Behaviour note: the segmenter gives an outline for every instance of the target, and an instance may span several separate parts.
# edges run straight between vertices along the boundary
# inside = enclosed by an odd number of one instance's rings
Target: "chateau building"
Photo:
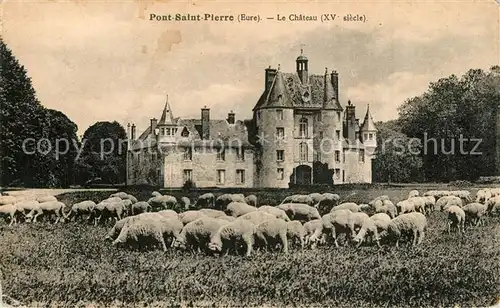
[[[370,183],[372,179],[372,161],[377,144],[376,139],[377,130],[368,107],[362,125],[356,117],[355,106],[350,102],[343,108],[339,102],[338,72],[325,70],[324,75],[308,74],[308,59],[302,53],[296,60],[296,73],[282,73],[278,64],[278,69],[266,68],[263,92],[253,109],[253,119],[240,121],[231,110],[225,120],[210,119],[210,109],[202,107],[200,119],[185,119],[174,117],[168,98],[159,121],[153,117],[149,126],[139,137],[135,136],[135,124],[127,127],[129,139],[127,157],[127,181],[128,185],[141,184],[151,184],[166,187],[181,187],[190,180],[198,187],[273,187],[286,188],[291,184],[306,185],[313,184]]]

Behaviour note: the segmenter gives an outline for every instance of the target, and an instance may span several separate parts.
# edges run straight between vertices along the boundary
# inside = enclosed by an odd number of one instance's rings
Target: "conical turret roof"
[[[168,94],[167,97],[165,105],[163,110],[162,115],[158,124],[174,124],[174,119],[173,115],[168,99]]]
[[[287,97],[287,93],[283,76],[282,71],[278,70],[274,79],[272,85],[270,89],[265,103],[262,107],[293,107],[288,98]]]
[[[363,124],[361,126],[361,131],[366,132],[373,131],[377,131],[377,129],[374,122],[372,117],[370,113],[370,108],[369,104],[368,104],[366,113]]]

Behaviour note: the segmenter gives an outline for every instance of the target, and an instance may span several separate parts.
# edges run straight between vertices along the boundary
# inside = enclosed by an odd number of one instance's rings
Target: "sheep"
[[[197,200],[193,206],[196,208],[205,208],[203,207],[214,209],[215,207],[215,201],[216,199],[213,193],[206,193],[200,196],[199,196]]]
[[[2,216],[9,217],[10,221],[9,226],[10,226],[17,223],[16,215],[17,211],[17,206],[14,204],[6,204],[4,205],[0,205],[0,216]]]
[[[178,219],[165,218],[158,214],[159,218],[150,216],[144,217],[135,216],[130,218],[125,224],[118,237],[113,242],[113,246],[131,241],[135,244],[143,245],[145,238],[149,238],[159,242],[164,252],[167,250],[165,242],[165,237],[173,237],[172,246],[176,240],[179,240],[180,235],[183,225]],[[154,214],[154,213],[146,213],[141,215]]]
[[[187,225],[187,224],[196,220],[203,217],[204,217],[208,216],[206,215],[198,210],[199,211],[194,210],[190,210],[182,213],[179,213],[178,216],[183,225]]]
[[[310,193],[309,196],[311,197],[313,204],[311,205],[315,205],[320,202],[322,198],[322,194],[320,193]]]
[[[425,202],[425,211],[427,214],[431,213],[434,209],[436,205],[436,200],[434,196],[424,196]]]
[[[123,211],[124,215],[128,216],[132,214],[132,204],[133,206],[132,200],[128,199],[122,199],[123,205]]]
[[[286,221],[290,221],[290,219],[286,213],[286,212],[279,208],[267,205],[265,205],[258,208],[256,209],[259,211],[263,211],[276,216],[276,218],[278,218],[282,219]]]
[[[351,211],[352,212],[359,212],[359,207],[356,203],[350,202],[346,202],[348,203],[343,203],[331,209],[333,210],[329,211],[331,212],[339,210],[343,210],[346,209]]]
[[[180,202],[180,204],[183,210],[189,210],[191,203],[190,199],[186,197],[181,197]]]
[[[486,189],[481,189],[477,191],[476,196],[476,202],[485,202],[492,197],[490,189],[484,188]]]
[[[152,198],[162,196],[162,194],[157,191],[153,191],[151,194],[151,196]]]
[[[391,220],[391,217],[385,213],[378,213],[363,221],[363,224],[360,229],[358,233],[354,238],[353,241],[358,243],[357,246],[359,247],[362,243],[367,235],[372,237],[380,248],[380,233],[387,230],[387,228]]]
[[[245,198],[243,194],[223,194],[217,198],[215,202],[216,208],[217,209],[221,210],[225,210],[228,205],[233,202],[246,203]]]
[[[404,200],[399,202],[396,204],[396,207],[398,211],[398,215],[401,215],[407,213],[414,212],[416,211],[415,206],[415,205],[412,201],[408,200]]]
[[[236,217],[236,218],[245,214],[255,211],[257,211],[257,207],[251,206],[245,203],[239,202],[231,202],[231,203],[227,205],[227,207],[225,211],[226,215]]]
[[[325,193],[321,195],[321,199],[314,205],[315,209],[316,207],[320,213],[321,214],[325,214],[331,211],[332,208],[337,204],[341,197],[337,194],[327,193]]]
[[[24,200],[26,201],[22,201],[15,203],[18,212],[23,214],[25,217],[27,213],[26,213],[38,208],[40,203],[38,201],[34,200]]]
[[[172,219],[176,219],[180,221],[181,222],[180,218],[178,213],[172,210],[160,210],[162,211],[154,212],[154,213],[158,214],[165,218]]]
[[[476,226],[480,225],[484,225],[483,218],[486,215],[487,211],[487,206],[488,205],[479,203],[475,202],[477,203],[470,203],[466,205],[462,208],[465,213],[465,217],[466,219],[465,221],[475,225]]]
[[[301,249],[304,249],[305,243],[306,230],[302,224],[298,221],[288,221],[287,224],[287,235],[290,244],[292,243],[296,244],[298,243],[300,245]]]
[[[177,205],[177,199],[173,196],[167,195],[164,195],[155,197],[149,199],[148,202],[152,207],[154,211],[156,211],[166,209],[174,209]]]
[[[458,197],[463,200],[467,202],[471,202],[472,201],[472,197],[470,192],[465,190],[460,190],[456,191],[451,191],[450,194],[452,196]],[[493,193],[492,194],[493,196]]]
[[[131,208],[132,214],[133,215],[137,215],[142,213],[151,212],[152,210],[152,208],[150,204],[144,201],[139,201],[141,202],[134,203]]]
[[[391,219],[396,217],[397,215],[397,209],[393,202],[389,200],[378,200],[374,203],[375,213],[384,213],[388,215]]]
[[[223,218],[228,216],[222,211],[213,209],[201,209],[197,211],[199,211],[207,216],[214,218]]]
[[[281,219],[276,218],[272,218],[261,223],[256,226],[254,235],[255,239],[255,244],[258,246],[263,246],[267,248],[274,248],[279,242],[282,246],[282,250],[286,255],[288,252],[287,226],[287,222]]]
[[[119,201],[103,201],[99,204],[96,205],[95,209],[100,209],[100,214],[96,221],[95,220],[95,225],[99,222],[103,223],[107,218],[115,218],[115,220],[119,220],[123,218],[126,211],[124,200],[119,199]],[[125,200],[128,201],[130,200]]]
[[[250,212],[237,218],[237,220],[247,220],[251,222],[256,225],[257,225],[267,220],[276,218],[275,215],[270,214],[262,211],[253,211],[255,212]]]
[[[179,237],[175,242],[174,247],[185,249],[195,250],[204,249],[208,249],[208,245],[213,234],[219,230],[223,226],[230,223],[224,220],[206,216],[200,218],[185,225],[182,230]]]
[[[58,201],[56,197],[52,196],[41,196],[35,199],[39,202],[39,203],[55,201]]]
[[[120,233],[127,221],[129,221],[131,218],[140,216],[142,214],[140,214],[136,216],[129,216],[117,221],[114,226],[110,230],[107,234],[105,238],[105,240],[111,240],[111,241],[115,240]]]
[[[314,205],[314,201],[311,197],[310,195],[293,195],[285,198],[281,203],[282,204],[296,203],[297,204],[306,204],[310,206]]]
[[[61,218],[64,219],[63,213],[66,206],[64,203],[57,201],[49,201],[51,202],[47,202],[39,203],[38,207],[30,211],[26,216],[27,221],[30,221],[33,217],[33,221],[36,222],[37,217],[43,214],[52,213],[54,213],[57,217],[55,222],[53,223],[57,224],[60,220]]]
[[[494,189],[490,189],[491,195],[493,197],[499,195],[500,195],[500,188],[492,188]]]
[[[395,240],[395,246],[399,248],[399,242],[402,235],[406,233],[410,233],[413,235],[413,239],[412,246],[420,245],[424,238],[425,231],[427,227],[427,220],[424,214],[417,212],[412,212],[410,213],[402,214],[391,220],[387,228],[387,237],[391,240]]]
[[[425,197],[420,197],[416,196],[418,197],[412,197],[407,200],[411,202],[414,204],[415,210],[415,211],[423,213],[424,215],[426,214],[425,209],[426,200]]]
[[[454,205],[450,205],[452,206],[445,206],[443,209],[444,212],[448,213],[448,228],[447,230],[449,234],[452,228],[453,229],[457,229],[458,233],[464,233],[465,231],[464,226],[465,228],[465,219],[466,215],[463,209],[458,206]],[[462,230],[459,229],[462,228]]]
[[[322,222],[322,226],[320,228],[316,229],[314,234],[310,236],[309,241],[314,243],[314,242],[318,241],[320,236],[325,233],[329,231],[336,247],[338,248],[339,246],[337,239],[337,235],[342,233],[346,234],[347,237],[352,239],[355,236],[354,213],[346,209],[341,210],[337,210],[325,215],[321,218]]]
[[[83,201],[72,205],[70,211],[66,214],[62,213],[64,214],[64,218],[69,221],[73,218],[76,222],[79,217],[80,217],[85,214],[88,214],[88,221],[92,218],[93,212],[96,206],[96,203],[90,200],[86,200],[88,201]]]
[[[304,239],[305,245],[308,245],[310,241],[309,242],[310,237],[314,234],[317,229],[321,229],[322,227],[322,220],[320,219],[315,219],[305,223],[303,226],[305,230],[305,237]],[[324,236],[320,239],[319,243],[323,245],[326,241],[325,237]],[[314,243],[313,245],[312,249],[313,247],[314,249]]]
[[[442,209],[448,206],[457,205],[455,206],[461,207],[463,206],[463,202],[461,198],[454,196],[448,196],[448,198],[446,200],[445,204],[441,206],[441,210]]]
[[[487,212],[491,214],[493,213],[493,209],[497,204],[500,205],[500,196],[496,196],[488,199],[485,203],[487,207]]]
[[[385,195],[383,195],[378,197],[377,197],[372,200],[368,203],[369,205],[374,206],[375,202],[379,201],[390,200],[389,196]]]
[[[252,194],[253,195],[249,195],[245,197],[245,201],[246,203],[255,207],[257,206],[257,200],[258,202],[257,196],[256,196]]]
[[[123,200],[123,199],[127,199],[127,195],[128,197],[127,193],[123,192],[116,192],[118,193],[114,193],[109,196],[111,197],[115,197],[119,198]]]
[[[418,197],[419,195],[419,194],[418,190],[412,190],[409,192],[408,199],[409,199],[413,197]]]
[[[0,205],[14,204],[18,202],[17,198],[13,196],[8,196],[9,195],[5,196],[0,196]]]
[[[127,194],[127,197],[123,199],[129,200],[133,203],[131,204],[134,204],[138,202],[137,198],[134,196],[130,194]]]
[[[210,240],[209,247],[211,251],[225,253],[226,256],[231,248],[236,248],[239,242],[243,242],[246,246],[246,256],[249,257],[252,251],[252,247],[254,243],[254,237],[256,226],[251,222],[247,220],[243,219],[238,219],[233,222],[227,224],[218,229],[212,236]]]
[[[291,220],[298,220],[304,222],[315,219],[322,219],[317,209],[313,207],[306,204],[298,203],[285,203],[277,206],[277,207],[285,212]]]

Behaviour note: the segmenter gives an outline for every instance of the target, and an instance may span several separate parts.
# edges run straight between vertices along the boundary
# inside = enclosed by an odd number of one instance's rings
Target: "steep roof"
[[[361,126],[360,130],[363,131],[377,131],[377,129],[374,122],[369,109],[369,105],[368,103],[367,110],[362,126],[361,124]]]
[[[167,98],[162,114],[162,115],[158,123],[158,125],[172,124],[176,124],[175,123],[172,111],[170,107],[170,105],[168,101],[168,95]]]

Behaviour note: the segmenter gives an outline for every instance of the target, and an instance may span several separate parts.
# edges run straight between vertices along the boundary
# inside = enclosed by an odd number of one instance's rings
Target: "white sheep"
[[[369,205],[374,206],[375,202],[379,201],[390,200],[389,196],[387,195],[383,195],[378,197],[377,197],[372,200],[368,203]]]
[[[27,216],[25,215],[33,210],[38,208],[40,203],[38,201],[34,200],[24,200],[26,201],[22,201],[15,203],[15,204],[17,208],[17,211],[25,216]],[[35,222],[37,221],[35,220],[34,220]]]
[[[491,214],[495,211],[492,210],[498,205],[500,205],[500,196],[496,196],[488,199],[485,203],[487,207],[487,212]]]
[[[254,237],[256,226],[251,222],[247,220],[243,219],[238,219],[233,222],[227,223],[229,224],[223,226],[212,235],[209,245],[209,249],[212,251],[221,252],[225,255],[232,249],[236,250],[239,244],[243,243],[246,247],[246,255],[247,257],[251,255],[252,249],[254,242]]]
[[[322,219],[317,209],[312,206],[306,204],[298,203],[283,203],[276,207],[284,211],[291,220],[298,220],[304,222],[315,219]]]
[[[108,201],[105,200],[96,205],[94,213],[100,213],[99,217],[95,221],[95,225],[97,225],[97,222],[103,223],[106,219],[110,218],[114,218],[116,221],[122,219],[126,210],[124,203],[125,200],[117,199],[119,200],[112,200],[108,199]]]
[[[337,211],[340,210],[349,210],[352,212],[359,212],[359,207],[356,203],[352,202],[346,202],[332,208],[331,212]]]
[[[236,217],[236,218],[245,214],[255,211],[257,211],[257,208],[255,207],[242,202],[232,202],[227,205],[227,206],[225,211],[226,215]]]
[[[162,194],[157,191],[153,191],[151,194],[152,199],[154,197],[162,196]]]
[[[491,189],[490,190],[491,196],[493,197],[499,195],[500,195],[500,188],[493,188]]]
[[[177,205],[177,200],[174,196],[168,195],[161,195],[163,196],[158,196],[150,198],[148,202],[152,207],[154,211],[156,211],[166,209],[174,209]]]
[[[206,193],[200,196],[199,196],[195,204],[194,205],[195,208],[202,208],[204,207],[213,208],[211,209],[215,208],[215,197],[213,193]]]
[[[305,245],[309,245],[310,241],[309,240],[311,236],[315,233],[317,229],[322,229],[322,225],[323,223],[321,219],[314,219],[303,224],[306,233],[304,239]],[[325,244],[326,242],[326,238],[324,233],[318,243],[321,244]],[[314,248],[315,244],[316,243],[313,243],[312,248]]]
[[[5,196],[0,196],[0,205],[14,204],[21,200],[17,200],[17,198],[13,196],[9,196],[7,195]]]
[[[470,203],[466,205],[462,208],[464,210],[465,214],[466,222],[470,222],[468,223],[473,224],[476,226],[480,225],[484,225],[483,218],[486,215],[487,211],[487,206],[488,205],[476,202],[474,203]]]
[[[252,194],[253,195],[249,195],[245,197],[245,201],[246,203],[255,207],[257,206],[258,201],[257,196],[256,196]]]
[[[132,214],[132,204],[133,206],[132,200],[128,199],[122,199],[123,209],[123,213],[124,217],[125,215],[127,216]]]
[[[333,207],[339,202],[340,198],[341,197],[337,194],[328,193],[324,193],[320,195],[320,198],[317,203],[315,203],[314,207],[317,208],[320,213],[326,213],[330,212]]]
[[[360,229],[358,233],[353,240],[358,243],[358,248],[362,243],[366,236],[371,236],[373,240],[375,240],[376,244],[380,247],[380,233],[387,230],[387,228],[391,220],[391,217],[385,213],[378,213],[365,220],[364,220],[363,224]]]
[[[182,230],[179,237],[175,242],[174,246],[183,249],[188,249],[194,251],[202,249],[208,249],[208,245],[213,234],[219,230],[223,226],[230,223],[224,220],[206,216],[200,218],[185,225]]]
[[[222,220],[229,222],[232,222],[236,220],[237,218],[230,216],[224,215],[226,216],[221,216],[216,218]]]
[[[112,197],[116,197],[122,199],[122,200],[127,199],[128,195],[127,193],[123,192],[116,192],[118,193],[114,193],[109,196]]]
[[[35,223],[37,218],[38,217],[43,214],[50,214],[52,213],[56,215],[56,219],[55,224],[56,224],[62,219],[64,219],[63,213],[66,206],[64,203],[57,201],[49,201],[51,202],[47,202],[39,203],[38,208],[31,210],[26,216],[27,221],[30,221],[32,218]]]
[[[412,190],[409,192],[408,199],[409,199],[413,197],[418,197],[419,195],[419,194],[418,190]]]
[[[310,206],[314,205],[314,201],[310,195],[304,195],[296,194],[298,195],[294,195],[286,197],[281,203],[282,204],[288,204],[292,203],[299,204],[306,204]]]
[[[127,221],[129,221],[131,218],[139,216],[143,214],[139,214],[135,216],[129,216],[117,221],[107,234],[105,238],[105,240],[111,240],[111,241],[115,240],[120,233]]]
[[[465,221],[466,215],[463,209],[458,206],[454,205],[450,205],[452,206],[445,206],[443,209],[444,212],[448,214],[448,228],[447,230],[449,234],[452,229],[456,229],[459,233],[464,233],[465,231]]]
[[[152,208],[150,204],[144,201],[139,201],[141,202],[134,203],[131,208],[132,214],[133,215],[137,215],[142,213],[151,212],[152,210]]]
[[[36,199],[39,203],[55,201],[58,201],[56,197],[55,196],[51,196],[45,195],[47,196],[41,196],[37,198]]]
[[[247,220],[251,222],[256,225],[257,225],[267,220],[276,218],[275,216],[266,212],[260,211],[253,211],[241,216],[236,219],[239,220]]]
[[[309,196],[311,197],[313,204],[311,205],[315,205],[320,202],[322,198],[322,194],[320,193],[310,193]]]
[[[180,202],[180,204],[183,210],[188,210],[190,208],[191,204],[191,202],[189,198],[185,197],[181,197]]]
[[[213,209],[201,209],[197,211],[199,211],[207,216],[214,218],[223,218],[228,216],[222,211]]]
[[[415,196],[417,197],[412,197],[407,200],[411,202],[414,204],[415,210],[416,211],[426,215],[425,207],[426,201],[425,197],[421,197]]]
[[[205,214],[198,210],[191,210],[181,213],[179,213],[178,216],[183,225],[187,225],[189,223],[206,216]]]
[[[472,197],[470,192],[466,190],[458,190],[456,191],[450,191],[450,195],[461,198],[463,200],[467,202],[468,202],[472,201]],[[493,196],[493,192],[492,190],[492,194]]]
[[[389,200],[377,200],[374,204],[375,213],[384,213],[388,215],[391,219],[397,216],[397,209],[393,202]]]
[[[289,244],[294,244],[298,245],[303,249],[304,249],[305,243],[306,230],[300,221],[288,221],[287,224],[287,236],[289,240]]]
[[[9,226],[10,226],[17,223],[16,215],[17,211],[17,206],[14,204],[6,204],[4,205],[0,205],[0,216],[4,216],[6,218],[8,217],[10,221]]]
[[[70,220],[74,219],[74,221],[77,221],[79,217],[82,217],[82,215],[88,215],[88,220],[92,219],[93,212],[96,206],[96,203],[90,200],[86,200],[88,201],[83,201],[72,205],[70,210],[69,213],[65,214],[63,213],[66,220],[70,221]]]
[[[172,219],[177,219],[182,223],[180,219],[179,214],[173,210],[160,210],[162,211],[154,212],[160,215],[165,218]]]
[[[132,203],[133,204],[137,203],[138,201],[136,197],[130,194],[127,194],[127,197],[123,199],[125,199],[130,200]]]
[[[476,202],[485,202],[492,197],[491,190],[486,188],[485,189],[481,189],[477,191],[476,196]]]
[[[401,201],[396,204],[396,208],[398,209],[398,215],[401,215],[407,213],[415,212],[415,205],[412,201],[408,200],[405,200]]]
[[[287,222],[281,219],[276,218],[272,218],[261,223],[256,226],[255,233],[255,243],[257,247],[262,246],[268,248],[274,248],[277,244],[281,244],[284,254],[288,253],[287,225]]]
[[[228,205],[233,202],[246,203],[245,198],[243,194],[223,194],[217,198],[215,202],[216,206],[216,209],[223,210],[225,210]]]
[[[276,218],[278,218],[282,219],[286,221],[290,221],[290,219],[286,213],[285,211],[276,207],[267,205],[263,205],[258,208],[257,207],[258,211],[263,211],[276,216]]]
[[[395,240],[395,246],[398,247],[399,246],[399,242],[403,234],[411,233],[413,236],[413,241],[412,245],[414,246],[419,244],[423,241],[426,228],[427,228],[427,221],[426,217],[422,213],[416,212],[412,212],[410,213],[402,214],[397,217],[392,219],[387,228],[387,237],[391,240]]]
[[[425,212],[428,214],[432,212],[435,208],[436,204],[436,198],[433,196],[424,196],[425,202]]]
[[[310,236],[309,241],[314,243],[319,240],[322,235],[330,232],[332,238],[336,247],[339,247],[337,236],[342,233],[346,234],[348,240],[354,238],[355,234],[354,213],[346,209],[341,210],[337,210],[325,215],[321,218],[322,222],[322,226],[320,228],[316,229],[314,234]]]

